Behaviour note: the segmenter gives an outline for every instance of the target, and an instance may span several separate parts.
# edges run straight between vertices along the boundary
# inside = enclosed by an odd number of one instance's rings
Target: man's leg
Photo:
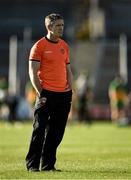
[[[49,128],[46,137],[45,143],[43,148],[42,159],[41,169],[44,170],[49,170],[54,168],[54,165],[56,161],[56,152],[57,148],[61,141],[63,137],[67,120],[70,109],[71,104],[70,101],[68,102],[64,102],[59,104],[52,114],[51,114],[49,122]]]
[[[28,153],[26,157],[26,165],[28,170],[35,169],[39,169],[41,154],[44,141],[45,135],[45,130],[48,119],[48,114],[46,106],[44,107],[42,107],[36,110],[34,114],[35,119],[34,117],[33,129],[32,136],[29,149]]]

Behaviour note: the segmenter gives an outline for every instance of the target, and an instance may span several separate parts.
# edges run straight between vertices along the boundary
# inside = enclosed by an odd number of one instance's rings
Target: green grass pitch
[[[27,123],[20,125],[7,125],[3,123],[0,123],[0,179],[131,179],[131,127],[118,127],[109,123],[95,123],[91,126],[80,124],[74,123],[70,124],[68,123],[63,140],[57,151],[57,160],[56,167],[62,170],[62,172],[48,172],[30,173],[26,171],[25,164],[25,158],[28,148],[32,130],[32,124]]]

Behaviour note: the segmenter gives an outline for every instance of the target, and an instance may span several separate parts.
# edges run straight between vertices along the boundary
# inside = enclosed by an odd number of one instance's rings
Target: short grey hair
[[[53,13],[50,14],[45,17],[45,24],[46,28],[48,25],[52,25],[56,20],[63,19],[61,20],[65,19],[59,14]]]

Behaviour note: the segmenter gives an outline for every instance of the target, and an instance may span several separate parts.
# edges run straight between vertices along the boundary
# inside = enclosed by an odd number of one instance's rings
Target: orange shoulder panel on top
[[[40,39],[40,40],[35,43],[31,49],[29,57],[30,60],[36,60],[41,61],[42,55],[42,48],[44,47],[44,43],[45,39],[43,38]]]

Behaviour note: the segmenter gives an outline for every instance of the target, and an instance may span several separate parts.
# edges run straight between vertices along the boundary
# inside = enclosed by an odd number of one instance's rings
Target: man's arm
[[[33,61],[29,60],[29,76],[32,84],[38,95],[39,97],[40,95],[40,91],[41,93],[42,88],[40,84],[40,82],[38,78],[37,73],[39,69],[40,65],[40,62],[38,61]]]
[[[68,64],[66,65],[67,73],[67,79],[69,86],[70,91],[71,90],[73,85],[73,74],[72,73],[70,64]]]

